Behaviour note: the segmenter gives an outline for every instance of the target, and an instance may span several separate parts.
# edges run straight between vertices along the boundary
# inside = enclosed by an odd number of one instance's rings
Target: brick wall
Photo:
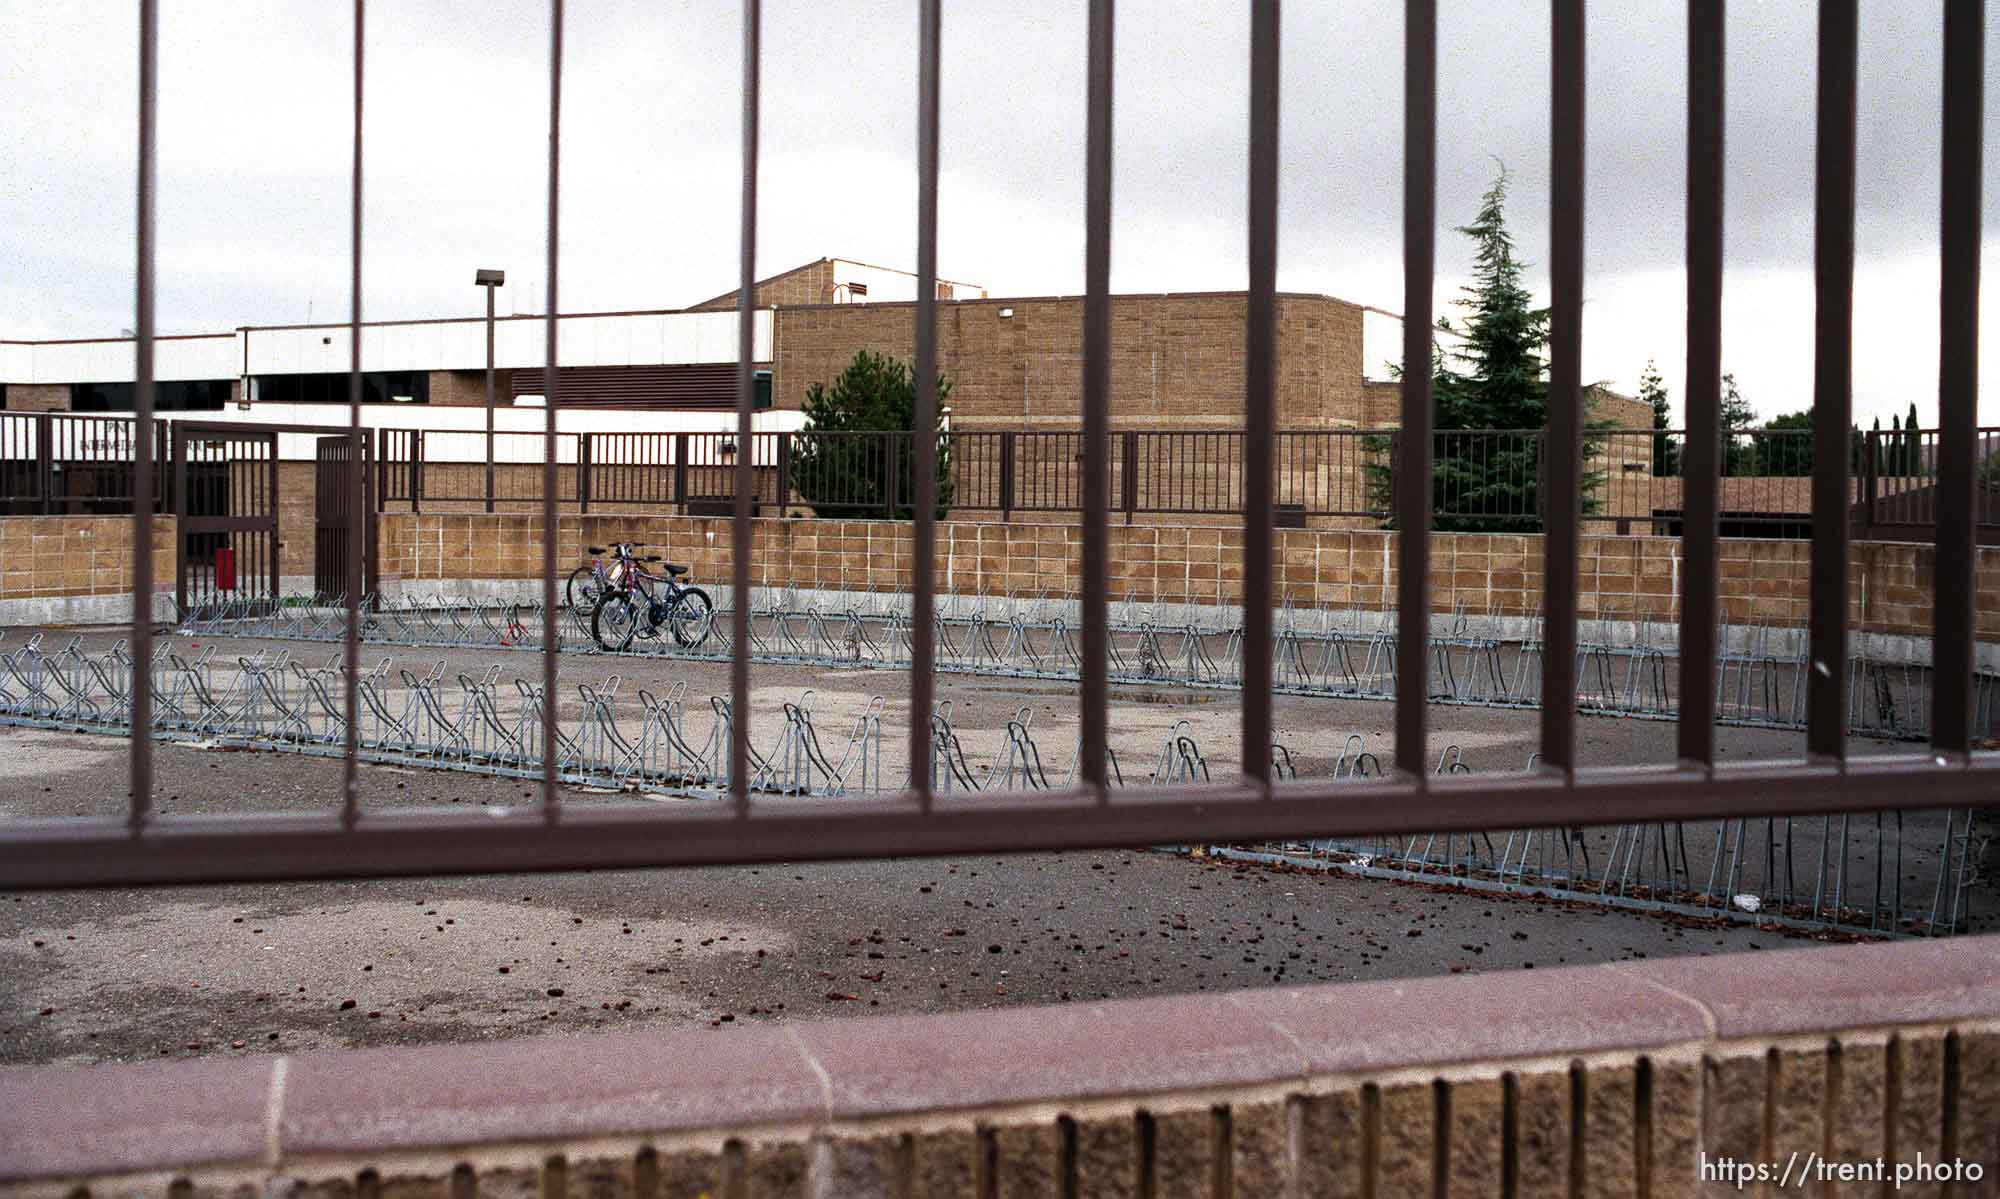
[[[485,394],[485,373],[483,369],[466,371],[429,371],[428,403],[435,406],[484,406],[486,402]],[[509,372],[495,370],[495,404],[502,407],[510,407],[513,401],[508,393]]]
[[[71,390],[69,384],[42,384],[10,383],[5,385],[6,411],[18,412],[69,411],[71,399]]]
[[[822,260],[760,281],[756,286],[754,298],[756,307],[829,304],[834,301],[834,267],[831,259]],[[740,289],[733,289],[723,295],[693,307],[694,311],[735,309]]]
[[[0,600],[129,594],[132,588],[132,519],[124,516],[9,516],[0,518]],[[163,580],[168,590],[172,587],[176,547],[172,516],[154,518],[153,539],[156,584]]]
[[[952,385],[953,424],[963,428],[1076,428],[1081,418],[1082,300],[1079,296],[950,302],[939,304],[937,361]],[[1112,406],[1114,427],[1232,428],[1243,425],[1245,297],[1243,293],[1117,296],[1113,300]],[[1279,298],[1278,425],[1286,429],[1363,424],[1362,309],[1329,297],[1289,295]],[[909,360],[915,351],[911,304],[885,303],[779,309],[776,330],[774,404],[796,409],[810,384],[830,382],[862,348]]]
[[[755,522],[753,580],[756,586],[865,590],[908,590],[913,571],[909,524],[899,522],[760,519]],[[537,577],[542,524],[539,516],[425,515],[389,514],[382,521],[383,579],[422,583]],[[947,522],[938,527],[937,575],[942,592],[1075,595],[1080,591],[1081,531],[1078,526]],[[1226,605],[1241,602],[1242,533],[1239,527],[1111,526],[1109,573],[1113,598]],[[1276,543],[1278,596],[1301,607],[1384,610],[1394,606],[1396,534],[1382,531],[1279,530]],[[1537,617],[1543,606],[1540,536],[1438,533],[1433,539],[1433,584],[1436,610]],[[1585,620],[1675,619],[1681,548],[1678,539],[1606,536],[1582,538],[1579,613]],[[1725,621],[1782,627],[1803,627],[1809,610],[1809,542],[1731,539],[1722,542],[1721,585]],[[1926,636],[1931,632],[1932,547],[1914,543],[1855,543],[1852,553],[1851,620],[1859,631]],[[584,546],[620,540],[645,541],[671,560],[690,562],[696,579],[722,583],[730,577],[728,520],[621,514],[559,517],[558,557],[565,565],[581,560]],[[1979,552],[1979,636],[2000,641],[2000,549]]]
[[[2000,1168],[2000,950],[1992,937],[1871,945],[866,1020],[739,1023],[727,1028],[264,1057],[248,1053],[175,1063],[0,1070],[0,1192],[7,1195],[270,1196],[286,1199],[539,1195],[541,1199],[1158,1197],[1258,1199],[1308,1196],[1834,1194],[1994,1195]],[[1883,1174],[1840,1185],[1796,1176],[1814,1158]],[[1720,1161],[1773,1167],[1768,1187],[1717,1176]],[[1921,1161],[1961,1171],[1954,1183],[1892,1180]]]

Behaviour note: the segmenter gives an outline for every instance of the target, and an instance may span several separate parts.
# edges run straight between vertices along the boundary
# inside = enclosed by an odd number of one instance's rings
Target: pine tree
[[[1476,243],[1473,280],[1455,304],[1466,312],[1459,322],[1440,316],[1436,330],[1455,341],[1448,351],[1434,341],[1432,370],[1435,425],[1441,435],[1435,445],[1433,481],[1434,528],[1443,531],[1536,532],[1540,530],[1541,431],[1547,427],[1549,309],[1534,306],[1504,213],[1509,177],[1503,164],[1471,224],[1456,229]],[[1367,467],[1376,505],[1393,511],[1392,468],[1380,463]],[[1595,512],[1603,472],[1586,470],[1582,478],[1583,512]],[[1454,437],[1452,431],[1513,431],[1504,436]],[[1593,460],[1592,448],[1586,443],[1585,462]]]
[[[1650,359],[1641,375],[1638,398],[1649,405],[1652,411],[1654,433],[1652,459],[1652,474],[1662,477],[1675,477],[1681,474],[1679,446],[1668,431],[1671,427],[1670,418],[1669,395],[1654,361]]]
[[[1909,405],[1908,414],[1903,426],[1905,431],[1904,475],[1913,477],[1928,473],[1924,467],[1919,420],[1916,406],[1913,400]]]
[[[807,423],[792,439],[791,466],[794,486],[820,517],[913,519],[914,377],[909,365],[892,357],[863,350],[829,386],[814,382],[808,389],[802,407]],[[941,375],[938,382],[937,514],[942,519],[953,498],[949,440],[943,434],[942,416],[952,385]]]
[[[1757,474],[1756,449],[1753,441],[1743,436],[1743,432],[1753,427],[1756,415],[1749,403],[1743,399],[1733,372],[1726,372],[1721,376],[1722,388],[1719,414],[1723,441],[1722,470],[1723,477],[1737,477]]]

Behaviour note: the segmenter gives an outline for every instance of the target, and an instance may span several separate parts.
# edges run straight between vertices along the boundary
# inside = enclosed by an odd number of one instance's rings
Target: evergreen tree
[[[1434,342],[1432,370],[1435,425],[1441,435],[1434,446],[1433,488],[1434,528],[1443,531],[1532,532],[1540,531],[1541,438],[1532,433],[1546,429],[1548,413],[1547,352],[1550,310],[1534,306],[1504,213],[1509,177],[1503,164],[1471,224],[1456,229],[1475,243],[1473,282],[1454,303],[1465,312],[1460,321],[1440,316],[1436,330],[1456,342],[1448,350]],[[1393,512],[1392,467],[1378,460],[1367,468],[1376,505]],[[1595,512],[1603,472],[1586,470],[1582,477],[1583,512]],[[1452,437],[1451,431],[1517,431],[1504,436]],[[1584,461],[1602,457],[1586,443]]]
[[[1760,439],[1763,443],[1759,456],[1760,474],[1781,476],[1807,476],[1812,473],[1814,460],[1813,423],[1810,410],[1776,416],[1763,427],[1769,435]]]
[[[1721,377],[1720,422],[1723,442],[1722,453],[1722,475],[1727,478],[1757,474],[1756,448],[1753,440],[1744,436],[1744,432],[1754,426],[1755,414],[1748,402],[1743,399],[1732,372],[1725,372]]]
[[[1671,428],[1670,419],[1669,396],[1654,361],[1650,359],[1640,377],[1639,399],[1649,405],[1652,411],[1654,433],[1652,457],[1652,474],[1661,477],[1674,477],[1681,474],[1679,443],[1667,432]]]
[[[802,407],[808,423],[793,437],[791,463],[793,484],[820,517],[913,519],[914,376],[908,365],[890,356],[860,351],[830,386],[814,382],[808,389]],[[941,375],[936,388],[940,421],[931,434],[937,438],[936,474],[937,516],[943,517],[951,502],[953,490],[948,439],[943,435],[942,414],[950,392],[950,383]]]
[[[1870,448],[1869,456],[1872,460],[1871,467],[1877,475],[1885,473],[1886,459],[1884,455],[1879,416],[1873,419],[1868,444]]]
[[[1900,417],[1892,415],[1892,427],[1885,456],[1885,474],[1895,478],[1909,474],[1906,459],[1906,443],[1902,432],[1903,426]]]
[[[1904,422],[1905,440],[1904,468],[1902,472],[1905,476],[1921,476],[1932,472],[1925,470],[1919,420],[1916,406],[1913,400],[1909,406],[1907,418]]]

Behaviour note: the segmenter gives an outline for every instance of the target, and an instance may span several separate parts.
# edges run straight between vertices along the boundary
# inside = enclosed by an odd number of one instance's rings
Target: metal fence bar
[[[130,796],[128,823],[134,836],[144,831],[149,819],[152,799],[152,617],[154,569],[151,508],[136,498],[151,493],[153,466],[151,458],[154,406],[154,300],[157,60],[158,26],[157,0],[140,0],[136,234],[133,538],[134,568],[132,626],[133,663],[133,721],[130,751]],[[40,440],[46,452],[48,436],[44,425]]]
[[[1936,532],[1933,649],[1932,736],[1938,750],[1961,754],[1971,743],[1976,568],[1974,458],[1981,448],[1977,433],[1979,296],[1981,239],[1984,0],[1947,0],[1944,16],[1943,65],[1939,435],[1936,440]]]
[[[551,0],[549,124],[545,341],[542,585],[543,624],[542,807],[545,823],[554,827],[560,818],[560,799],[557,792],[559,719],[558,668],[559,633],[557,600],[558,482],[557,457],[558,368],[558,315],[560,150],[564,0]]]
[[[1714,763],[1719,572],[1721,308],[1723,275],[1724,53],[1724,0],[1689,4],[1687,217],[1686,222],[1687,320],[1687,431],[1681,456],[1683,536],[1682,546],[1678,755],[1684,761],[1706,765]]]
[[[349,404],[350,447],[347,466],[349,518],[345,587],[346,612],[343,654],[346,677],[344,691],[345,734],[342,779],[343,826],[352,830],[360,816],[359,747],[359,607],[364,546],[365,499],[361,419],[362,376],[361,364],[363,205],[363,135],[365,0],[354,0],[352,177],[351,184],[351,278]]]
[[[1398,537],[1398,667],[1395,756],[1400,772],[1419,783],[1426,778],[1430,586],[1433,422],[1432,367],[1432,319],[1435,254],[1437,0],[1405,0],[1403,237],[1404,257],[1403,377],[1401,394],[1402,458],[1394,481]]]
[[[1543,764],[1570,774],[1574,769],[1578,562],[1578,530],[1581,506],[1581,323],[1584,231],[1585,35],[1583,0],[1554,0],[1552,28],[1551,282],[1550,373],[1546,451],[1541,455],[1544,483],[1545,619],[1541,751]]]
[[[909,750],[911,784],[922,810],[929,811],[933,792],[931,772],[921,765],[931,760],[932,735],[936,519],[937,384],[936,363],[936,248],[939,153],[940,0],[919,0],[918,144],[917,153],[917,293],[914,338],[913,484],[914,524],[912,531],[913,570],[912,645]],[[889,475],[892,483],[900,473],[899,456],[890,440]]]
[[[1109,504],[1111,308],[1109,285],[1111,250],[1114,32],[1113,0],[1092,0],[1088,14],[1086,150],[1086,289],[1084,311],[1082,558],[1082,626],[1080,775],[1086,787],[1094,788],[1099,805],[1109,804],[1107,757],[1108,695]]]
[[[1275,454],[1276,314],[1276,278],[1278,219],[1279,56],[1280,10],[1278,0],[1253,0],[1251,7],[1248,245],[1249,293],[1247,300],[1244,484],[1244,612],[1241,764],[1246,775],[1268,791],[1271,767],[1273,645],[1272,616],[1274,561],[1273,463]]]
[[[739,456],[735,478],[735,508],[732,526],[732,633],[730,783],[737,817],[749,817],[749,702],[751,506],[754,481],[749,453],[754,397],[753,355],[761,13],[761,0],[743,0],[742,151],[741,222],[737,392],[738,439],[746,451]]]
[[[1847,685],[1849,519],[1849,432],[1851,416],[1852,331],[1858,18],[1856,0],[1823,0],[1819,9],[1815,251],[1816,303],[1815,332],[1813,526],[1811,561],[1807,744],[1810,753],[1838,759],[1845,756]]]
[[[1938,765],[1928,747],[1922,753],[1818,762],[1725,763],[1712,773],[1669,766],[1579,770],[1567,787],[1534,773],[1444,776],[1419,787],[1408,778],[1298,780],[1262,803],[1250,787],[1128,787],[1106,808],[1072,792],[972,794],[925,815],[895,796],[814,800],[794,796],[759,805],[755,837],[745,837],[743,822],[702,805],[606,804],[574,809],[556,826],[543,825],[532,812],[384,809],[344,836],[335,813],[242,813],[177,816],[138,838],[112,817],[13,823],[0,841],[0,876],[13,888],[663,866],[1253,841],[1503,828],[1797,815],[1972,805],[1989,802],[2000,766],[1993,754],[1977,755],[1973,766]]]

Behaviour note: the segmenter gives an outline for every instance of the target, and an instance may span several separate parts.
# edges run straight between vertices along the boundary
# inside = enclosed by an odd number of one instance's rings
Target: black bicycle
[[[598,594],[591,620],[592,636],[602,649],[613,652],[628,649],[636,638],[657,639],[664,628],[679,648],[694,649],[705,643],[711,632],[712,603],[704,591],[677,582],[691,570],[684,564],[663,562],[659,555],[636,557],[627,546],[620,546],[614,564],[604,571],[605,589]],[[647,564],[660,564],[663,574],[653,574],[646,569]]]

